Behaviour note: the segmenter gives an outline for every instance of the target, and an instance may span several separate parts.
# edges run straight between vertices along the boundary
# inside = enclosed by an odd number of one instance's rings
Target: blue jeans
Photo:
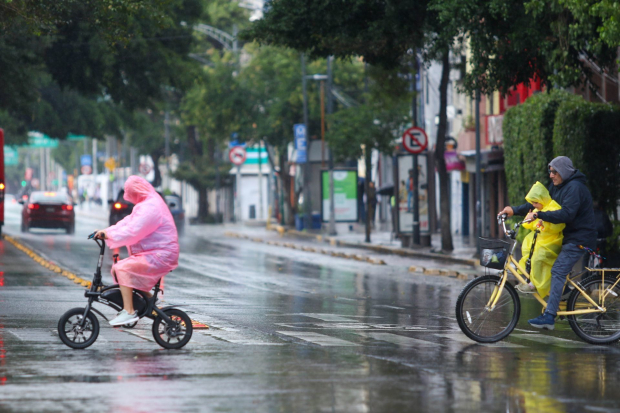
[[[581,260],[585,252],[579,248],[577,244],[564,244],[552,268],[551,273],[552,277],[551,282],[551,287],[547,304],[546,312],[555,316],[557,313],[567,274],[569,274],[576,263]]]
[[[413,208],[413,191],[408,191],[407,203],[407,207],[408,211],[411,211]]]

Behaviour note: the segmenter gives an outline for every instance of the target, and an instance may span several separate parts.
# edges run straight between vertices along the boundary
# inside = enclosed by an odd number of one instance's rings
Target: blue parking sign
[[[296,163],[303,163],[307,162],[307,149],[306,124],[295,124],[294,129],[295,147],[297,154]]]

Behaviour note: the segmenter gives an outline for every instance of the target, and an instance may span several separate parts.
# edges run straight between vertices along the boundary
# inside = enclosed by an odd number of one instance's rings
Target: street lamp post
[[[311,221],[312,223],[310,200],[310,187],[309,189],[310,181],[310,144],[308,129],[308,106],[306,72],[305,56],[302,52],[301,57],[302,81],[303,105],[303,117],[306,134],[306,140],[307,154],[304,169],[303,184],[304,182],[303,193],[304,191],[305,228],[309,230],[311,229]]]
[[[323,168],[325,165],[324,161],[325,141],[325,111],[326,107],[325,102],[325,81],[327,81],[327,112],[331,113],[333,109],[333,103],[331,91],[332,86],[331,67],[331,62],[333,58],[329,56],[327,63],[328,75],[318,74],[304,76],[304,79],[308,79],[320,81],[321,113],[321,162]],[[330,212],[329,227],[328,229],[329,235],[336,235],[337,233],[335,227],[335,209],[334,192],[333,169],[333,157],[331,148],[328,148],[329,188],[329,193],[330,201],[329,208]],[[307,103],[305,107],[307,111]]]
[[[329,230],[329,235],[333,236],[337,235],[335,224],[335,210],[334,187],[334,172],[333,155],[331,147],[329,145],[328,150],[329,185],[330,209]],[[328,95],[327,100],[327,113],[329,114],[333,113],[333,107],[332,84],[333,80],[332,73],[332,69],[333,55],[327,58],[327,91]]]

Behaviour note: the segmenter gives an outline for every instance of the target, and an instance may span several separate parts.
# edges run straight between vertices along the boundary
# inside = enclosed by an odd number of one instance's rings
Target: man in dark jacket
[[[526,216],[528,220],[540,218],[541,220],[556,224],[564,223],[562,250],[558,256],[551,270],[552,275],[551,288],[545,312],[541,316],[527,321],[534,327],[552,330],[554,326],[554,322],[562,295],[566,276],[577,262],[583,257],[584,251],[579,248],[580,245],[595,249],[597,235],[591,194],[586,185],[586,176],[574,168],[571,160],[563,155],[553,159],[548,166],[549,175],[552,181],[548,189],[552,198],[561,206],[561,210],[532,213],[534,207],[529,203],[513,207],[509,206],[504,208],[499,214]]]

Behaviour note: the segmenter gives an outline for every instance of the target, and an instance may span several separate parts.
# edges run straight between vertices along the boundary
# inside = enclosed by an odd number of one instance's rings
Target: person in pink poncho
[[[138,320],[137,312],[133,308],[133,289],[149,292],[162,277],[178,266],[179,247],[176,227],[172,216],[166,203],[149,182],[139,176],[130,176],[124,186],[124,198],[135,205],[131,214],[107,229],[97,231],[96,237],[105,239],[110,249],[126,246],[130,257],[119,261],[112,266],[112,274],[118,281],[123,299],[124,307],[117,317],[110,321],[112,326],[128,324]]]

